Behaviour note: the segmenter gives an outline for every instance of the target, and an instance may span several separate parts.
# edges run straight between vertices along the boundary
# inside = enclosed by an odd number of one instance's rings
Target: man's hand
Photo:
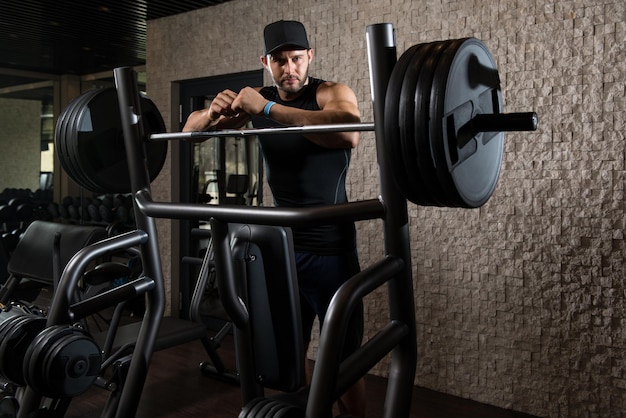
[[[250,119],[250,114],[240,107],[235,108],[233,103],[238,97],[237,93],[227,89],[217,94],[208,108],[192,112],[189,116],[182,130],[183,132],[202,131],[220,129],[239,128],[245,125]]]
[[[230,117],[235,116],[238,112],[234,110],[232,106],[233,102],[237,97],[237,93],[227,89],[219,93],[213,100],[210,105],[209,109],[208,116],[211,121],[214,121],[218,120],[220,116]]]
[[[231,107],[236,112],[244,112],[250,115],[262,116],[264,107],[268,102],[256,89],[249,87],[244,87],[232,102]]]

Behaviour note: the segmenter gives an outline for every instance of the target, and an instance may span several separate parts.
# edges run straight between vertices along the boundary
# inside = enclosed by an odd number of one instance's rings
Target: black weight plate
[[[92,90],[84,93],[73,108],[68,118],[66,132],[66,146],[68,157],[75,170],[77,178],[80,180],[80,184],[88,190],[97,190],[97,186],[85,173],[83,166],[83,162],[80,157],[77,147],[73,146],[72,138],[75,138],[77,134],[79,116],[86,105],[100,90]]]
[[[65,166],[65,158],[63,157],[66,153],[65,152],[64,146],[61,145],[61,140],[63,137],[62,132],[64,128],[65,124],[72,102],[70,102],[60,113],[55,126],[54,141],[54,146],[56,155],[60,157],[60,161],[63,168],[67,173],[68,171]]]
[[[274,413],[273,418],[304,418],[305,412],[298,408],[294,406],[284,405],[283,407]]]
[[[72,178],[76,177],[77,174],[72,161],[69,159],[69,155],[65,143],[66,131],[69,117],[77,101],[81,99],[81,95],[70,102],[63,110],[59,116],[55,130],[54,141],[55,139],[55,152],[58,157],[62,167],[68,175]]]
[[[76,148],[73,144],[76,136],[76,119],[81,109],[93,96],[99,90],[91,90],[78,97],[69,108],[65,123],[65,127],[61,129],[59,144],[64,148],[64,152],[60,159],[62,164],[68,173],[76,183],[89,190],[93,190],[97,189],[94,183],[88,178],[83,173],[79,159],[77,156]]]
[[[280,402],[272,399],[270,399],[268,403],[260,410],[259,411],[259,417],[270,418],[274,417],[276,413],[276,412],[280,410]]]
[[[268,405],[272,403],[272,399],[263,398],[262,400],[257,403],[251,408],[246,416],[246,418],[263,418]]]
[[[59,367],[60,353],[64,347],[78,340],[80,337],[72,333],[64,334],[55,340],[44,354],[41,372],[41,379],[39,388],[42,395],[52,398],[57,398],[66,397],[63,393],[63,382],[66,376],[65,367]],[[69,357],[64,360],[69,360]]]
[[[49,332],[49,328],[46,328],[39,333],[33,340],[26,350],[24,355],[23,366],[23,375],[27,377],[30,369],[31,369],[30,365],[31,361],[35,358],[34,356],[41,346],[43,341],[47,338],[46,334]]]
[[[29,345],[35,337],[45,326],[46,318],[35,316],[28,316],[25,320],[8,330],[0,345],[0,360],[2,371],[2,375],[12,381],[21,385],[25,384],[23,376],[22,367],[25,352]]]
[[[55,141],[55,152],[60,159],[61,164],[63,168],[68,174],[73,175],[73,170],[67,166],[67,161],[66,159],[67,153],[64,142],[66,126],[68,118],[72,108],[75,103],[79,98],[78,96],[68,104],[61,112],[58,118],[55,128],[54,143]]]
[[[90,190],[93,188],[93,184],[85,180],[78,163],[74,157],[74,153],[68,143],[68,137],[73,128],[76,115],[81,106],[94,94],[92,90],[77,97],[71,101],[62,113],[62,122],[57,124],[57,129],[55,133],[55,144],[60,162],[67,173],[76,183]]]
[[[399,142],[402,151],[400,155],[404,162],[407,185],[414,193],[406,198],[417,205],[429,205],[430,197],[423,179],[416,163],[418,150],[416,149],[414,140],[416,121],[414,120],[415,112],[415,103],[414,99],[417,80],[417,76],[423,62],[423,57],[430,48],[431,44],[420,44],[411,58],[404,75],[400,93],[398,108]]]
[[[2,324],[4,325],[0,332],[0,347],[4,340],[7,335],[9,335],[13,328],[19,325],[28,319],[28,315],[23,315],[21,316],[15,316],[10,318]]]
[[[405,73],[412,57],[419,49],[421,45],[414,45],[405,51],[398,60],[392,71],[387,88],[385,97],[384,120],[385,141],[388,146],[385,150],[385,162],[391,173],[395,183],[402,195],[409,200],[413,201],[418,199],[416,192],[409,183],[407,173],[402,156],[402,148],[400,144],[399,106],[401,91]]]
[[[99,373],[101,362],[100,349],[92,339],[85,335],[83,331],[74,327],[71,334],[58,339],[49,351],[44,364],[44,374],[47,387],[44,395],[55,398],[66,397],[72,397],[82,394],[93,384]]]
[[[13,326],[13,322],[23,317],[25,315],[20,312],[14,311],[12,309],[7,311],[2,311],[3,320],[0,324],[0,342],[1,342],[6,332],[7,328]]]
[[[93,90],[85,93],[80,96],[72,107],[66,121],[66,126],[64,132],[63,142],[65,149],[65,154],[67,157],[67,165],[72,167],[73,179],[83,187],[89,190],[93,190],[94,184],[87,179],[85,177],[81,169],[80,162],[76,157],[74,147],[72,147],[70,138],[75,135],[75,127],[76,119],[82,107],[93,95],[95,91]]]
[[[267,417],[274,417],[278,411],[282,408],[282,405],[280,401],[274,400],[271,405],[271,407],[269,411],[266,414]]]
[[[79,96],[70,110],[69,114],[66,118],[63,143],[65,148],[65,154],[68,160],[68,166],[70,166],[74,175],[72,178],[80,185],[88,190],[92,190],[95,186],[89,179],[85,177],[81,167],[80,161],[77,159],[75,149],[71,145],[69,138],[75,135],[75,129],[76,119],[81,109],[96,92],[93,90]]]
[[[430,119],[429,124],[430,135],[429,138],[439,184],[446,197],[447,206],[456,207],[462,206],[462,203],[456,190],[450,174],[450,168],[447,163],[445,152],[447,146],[442,128],[442,121],[444,118],[444,107],[446,100],[445,96],[448,92],[446,85],[450,72],[450,68],[454,59],[457,49],[466,39],[453,40],[445,41],[445,47],[436,66],[431,91]],[[466,92],[449,92],[452,94],[462,95]]]
[[[427,133],[421,131],[424,125],[423,121],[428,119],[428,114],[424,115],[418,109],[419,104],[416,100],[420,86],[422,75],[430,63],[430,57],[433,51],[438,48],[439,42],[432,42],[423,45],[419,52],[414,55],[405,75],[403,87],[403,103],[401,107],[405,122],[402,142],[406,149],[405,153],[411,154],[411,170],[414,181],[414,187],[420,187],[421,202],[413,201],[417,204],[428,205],[437,205],[436,196],[438,192],[437,182],[433,183],[432,178],[428,176],[428,170],[421,169],[420,165],[424,165],[423,161],[428,161],[430,156],[430,148],[421,146],[416,137]]]
[[[97,161],[97,155],[90,158],[85,157],[84,152],[84,147],[79,143],[77,139],[81,130],[88,130],[101,133],[104,129],[91,126],[90,115],[84,115],[90,111],[89,105],[96,95],[101,94],[106,91],[116,92],[111,87],[91,91],[85,94],[82,101],[73,114],[66,134],[69,157],[77,168],[77,178],[74,180],[78,182],[84,187],[95,192],[102,192],[101,187],[96,181],[89,171],[89,167]],[[116,115],[116,110],[119,114],[119,108],[113,105],[108,113],[109,117],[117,122]],[[119,143],[111,142],[111,149],[124,150],[123,138]],[[84,120],[84,125],[81,125]]]
[[[462,207],[474,208],[482,206],[490,197],[495,189],[499,175],[504,152],[504,133],[486,135],[479,133],[460,149],[457,144],[456,132],[461,122],[454,119],[468,119],[462,113],[472,112],[470,118],[478,114],[502,113],[503,107],[501,98],[500,83],[495,61],[485,44],[476,38],[464,39],[456,49],[453,60],[450,64],[441,106],[441,117],[438,121],[437,127],[441,133],[445,159],[452,183]]]
[[[415,135],[414,139],[416,148],[418,151],[417,165],[432,198],[431,204],[435,206],[446,206],[449,204],[445,192],[440,186],[436,171],[436,166],[431,146],[430,131],[429,126],[430,116],[431,92],[433,79],[437,64],[442,52],[445,48],[447,42],[436,42],[431,49],[429,54],[425,57],[425,61],[417,78],[417,84],[415,90]]]
[[[18,327],[27,320],[27,316],[15,316],[5,321],[6,326],[3,327],[0,336],[0,348],[2,343],[9,334],[17,327]],[[15,383],[21,383],[18,381],[14,381],[11,379],[5,373],[5,364],[3,360],[0,360],[0,374],[6,378],[7,378]],[[9,366],[6,368],[10,368],[10,364]]]
[[[57,325],[45,329],[38,334],[28,348],[26,352],[23,364],[23,372],[26,384],[40,394],[45,390],[45,382],[42,375],[44,362],[47,354],[53,344],[60,338],[67,334],[69,330],[68,325]]]
[[[87,179],[96,186],[92,191],[100,193],[130,193],[131,189],[126,153],[116,89],[106,88],[97,91],[80,107],[72,128],[68,130],[66,146],[71,149],[70,157],[79,161],[82,182],[86,187]],[[167,154],[167,141],[162,141],[144,143],[146,155],[146,168],[150,181],[154,180],[159,173],[165,161]],[[146,136],[165,131],[165,123],[153,102],[145,96],[141,96],[142,118]],[[132,163],[144,164],[144,161]]]
[[[14,327],[4,337],[0,346],[0,359],[3,375],[10,380],[21,385],[25,384],[22,366],[25,352],[29,345],[39,332],[44,329],[46,320],[44,317],[30,316],[18,325]]]
[[[248,418],[252,417],[252,411],[259,405],[261,405],[265,403],[266,399],[267,398],[259,397],[253,399],[243,406],[242,410],[239,415],[239,418]]]

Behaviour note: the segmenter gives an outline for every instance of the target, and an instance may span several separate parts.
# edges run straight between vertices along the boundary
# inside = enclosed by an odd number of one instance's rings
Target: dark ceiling
[[[230,0],[72,0],[0,0],[0,92],[10,92],[12,86],[41,82],[46,74],[59,75],[66,74],[85,75],[108,71],[121,66],[137,66],[145,64],[146,50],[146,21],[224,3]]]

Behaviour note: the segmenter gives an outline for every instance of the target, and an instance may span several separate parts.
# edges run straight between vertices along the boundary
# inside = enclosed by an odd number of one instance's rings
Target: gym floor
[[[199,364],[207,359],[202,344],[198,341],[154,353],[152,362],[137,415],[140,418],[168,417],[219,418],[237,417],[241,408],[240,392],[236,385],[205,376],[199,370]],[[534,418],[529,415],[498,408],[416,387],[413,391],[413,402],[411,417],[428,418]],[[99,415],[107,396],[106,392],[102,389],[94,387],[84,394],[74,399],[66,417],[73,418],[95,417]],[[386,388],[386,379],[374,376],[366,376],[368,418],[378,418],[383,416],[383,406]],[[232,340],[226,337],[219,352],[229,368],[234,362]]]
[[[200,340],[187,343],[154,353],[138,410],[135,418],[237,418],[242,407],[242,400],[238,385],[204,375],[200,370],[199,364],[208,360],[208,356]],[[500,408],[415,386],[413,390],[411,413],[409,418],[539,418],[531,415]],[[65,417],[72,418],[99,417],[109,394],[105,389],[94,386],[85,393],[73,399]],[[367,374],[366,379],[367,418],[379,418],[383,416],[387,379]],[[218,353],[229,370],[235,370],[235,352],[232,334],[228,334],[221,342]],[[43,291],[35,301],[35,306],[50,306],[49,292]],[[139,318],[124,315],[122,322],[134,322]],[[89,326],[98,326],[96,321]],[[207,309],[214,305],[208,304]]]

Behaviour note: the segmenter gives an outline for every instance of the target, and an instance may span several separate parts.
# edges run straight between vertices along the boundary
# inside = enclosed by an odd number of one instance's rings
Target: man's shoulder
[[[317,93],[318,99],[320,96],[331,97],[343,97],[347,95],[352,95],[354,94],[351,88],[346,84],[340,82],[328,81],[324,81],[317,87]]]
[[[347,85],[341,82],[332,81],[324,80],[317,80],[319,81],[318,86],[318,88],[327,89],[338,89],[349,88]]]

